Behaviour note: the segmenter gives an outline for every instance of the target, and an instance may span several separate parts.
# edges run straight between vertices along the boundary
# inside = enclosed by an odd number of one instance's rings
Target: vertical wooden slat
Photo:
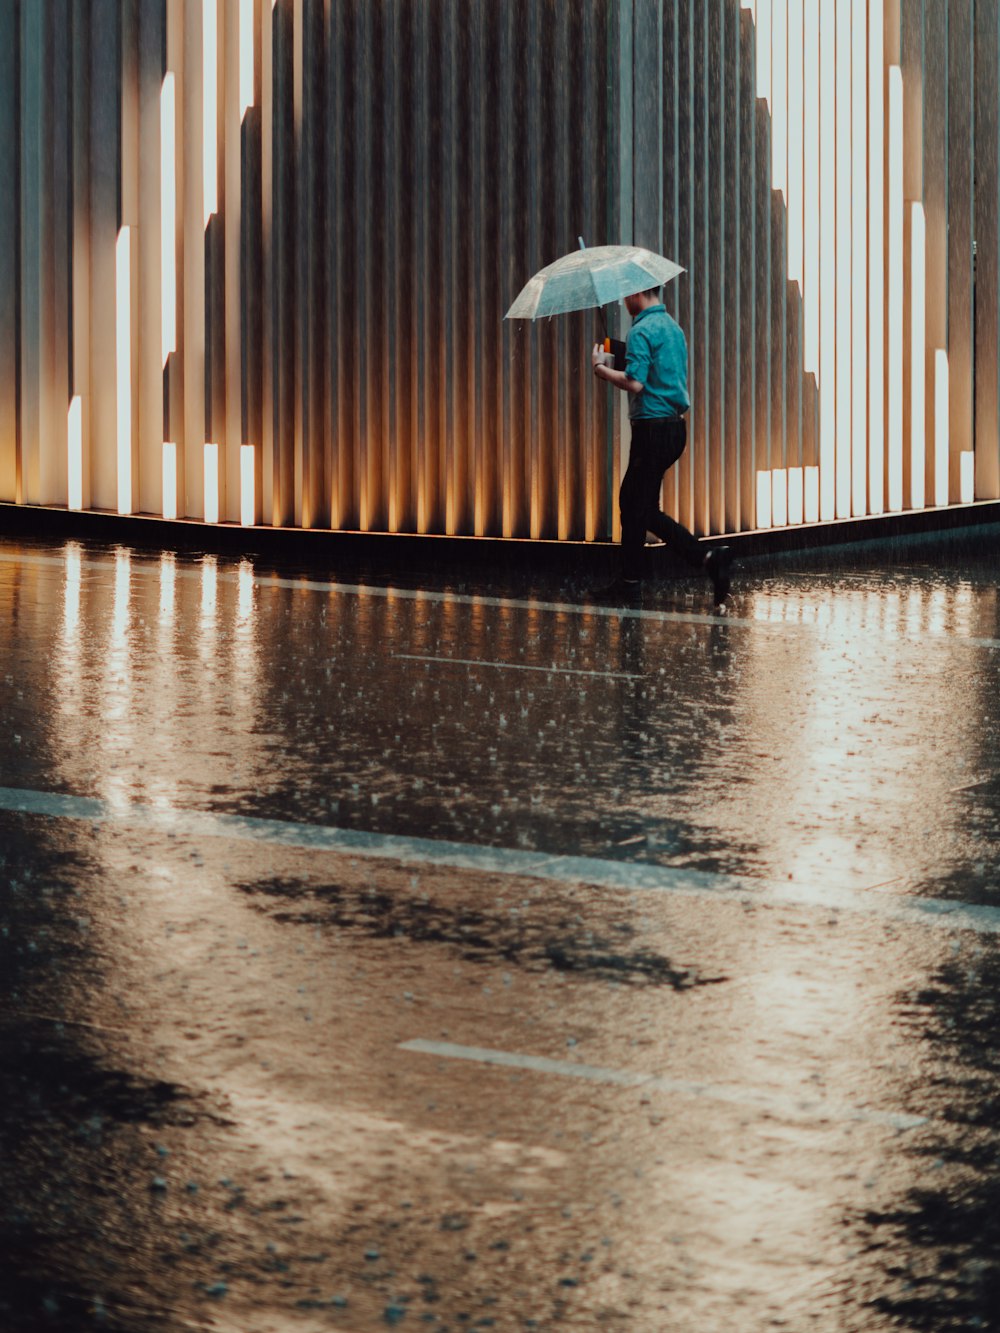
[[[978,4],[975,13],[975,228],[976,250],[975,283],[975,499],[994,499],[1000,497],[1000,329],[997,322],[1000,309],[1000,119],[998,105],[1000,85],[1000,10],[992,4]]]
[[[757,306],[756,293],[756,221],[757,217],[756,134],[757,117],[755,77],[754,26],[749,11],[740,10],[739,151],[738,195],[739,205],[739,316],[737,333],[739,341],[740,426],[739,433],[740,527],[747,530],[755,527],[755,471]]]
[[[974,340],[973,313],[973,240],[974,236],[973,189],[974,174],[973,101],[975,82],[974,36],[971,8],[953,5],[948,14],[948,165],[947,178],[948,299],[949,407],[949,499],[953,503],[960,499],[960,454],[973,448],[973,386],[972,363]]]
[[[936,446],[938,435],[935,410],[935,351],[948,345],[948,112],[949,8],[965,8],[948,5],[947,0],[924,0],[923,179],[923,200],[926,224],[926,300],[925,395],[926,449],[925,493],[927,506],[935,504]]]
[[[708,451],[710,404],[710,291],[709,282],[713,257],[710,250],[709,193],[710,82],[708,64],[709,8],[713,0],[692,0],[692,78],[693,100],[692,131],[692,167],[693,175],[692,316],[690,339],[690,379],[692,404],[689,429],[693,476],[693,530],[700,535],[710,531],[708,504]]]
[[[739,461],[741,444],[741,325],[743,317],[740,278],[740,246],[742,226],[740,177],[741,95],[740,9],[726,4],[723,13],[723,68],[724,90],[722,117],[724,136],[722,179],[725,196],[725,212],[723,230],[724,298],[722,311],[724,410],[723,416],[724,502],[720,517],[720,531],[737,532],[741,527],[741,482]]]
[[[162,512],[163,377],[162,338],[161,156],[160,95],[165,54],[162,0],[139,0],[138,13],[136,91],[138,119],[136,140],[138,153],[136,168],[138,237],[137,254],[136,320],[139,363],[136,374],[138,423],[136,495],[139,511],[157,514]]]
[[[0,198],[0,252],[9,258],[0,268],[0,500],[11,503],[17,499],[18,456],[19,294],[21,277],[20,256],[20,123],[21,119],[19,53],[20,21],[19,0],[0,0],[0,178],[7,184]]]
[[[755,169],[756,189],[755,202],[755,298],[756,308],[755,329],[755,470],[771,469],[773,459],[772,294],[773,287],[771,273],[773,250],[772,232],[771,147],[769,118],[766,101],[758,97],[756,104]],[[760,518],[755,516],[755,525],[759,525]]]
[[[707,108],[708,118],[707,243],[707,326],[706,387],[707,398],[706,479],[707,490],[703,531],[716,534],[725,530],[725,433],[727,395],[725,326],[727,298],[725,232],[728,201],[725,173],[726,121],[725,117],[724,22],[725,0],[708,0],[707,27]]]

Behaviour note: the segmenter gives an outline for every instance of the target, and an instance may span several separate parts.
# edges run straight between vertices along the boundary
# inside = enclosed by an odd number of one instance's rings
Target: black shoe
[[[705,570],[713,585],[713,598],[716,606],[722,606],[730,592],[731,584],[732,558],[730,549],[725,546],[718,546],[711,549],[707,554],[704,562]]]
[[[592,590],[591,595],[596,600],[611,602],[615,604],[628,604],[637,602],[641,599],[642,587],[642,581],[637,579],[628,580],[619,576],[609,584]]]

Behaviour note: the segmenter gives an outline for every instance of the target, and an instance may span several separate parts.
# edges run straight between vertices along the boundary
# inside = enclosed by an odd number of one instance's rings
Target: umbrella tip
[[[586,245],[583,237],[578,235],[579,248],[582,250],[586,249]]]

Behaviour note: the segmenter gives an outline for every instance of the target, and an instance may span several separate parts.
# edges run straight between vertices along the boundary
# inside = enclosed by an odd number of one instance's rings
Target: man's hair
[[[661,293],[661,287],[659,285],[646,289],[643,293],[644,296],[660,297]]]

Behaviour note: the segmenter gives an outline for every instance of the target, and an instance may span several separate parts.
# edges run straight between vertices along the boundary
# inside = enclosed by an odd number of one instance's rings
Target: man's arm
[[[617,370],[605,363],[603,350],[600,344],[595,344],[592,353],[592,363],[595,375],[599,378],[605,380],[614,387],[631,394],[637,394],[643,391],[644,386],[641,382],[631,379],[626,372]]]

